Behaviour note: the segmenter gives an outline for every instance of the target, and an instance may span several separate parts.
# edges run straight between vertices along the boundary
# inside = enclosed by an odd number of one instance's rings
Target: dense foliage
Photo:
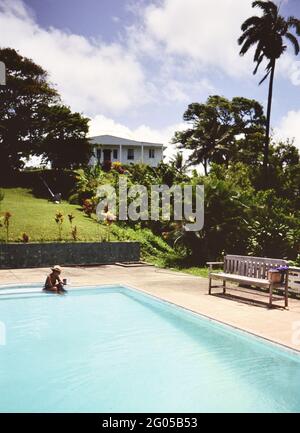
[[[198,232],[187,232],[183,221],[131,221],[118,223],[119,227],[139,229],[148,227],[155,235],[159,235],[180,254],[181,260],[191,264],[203,264],[207,260],[214,260],[226,253],[247,254],[260,256],[285,257],[295,260],[300,251],[300,174],[299,151],[291,142],[274,144],[271,147],[271,187],[267,190],[261,188],[263,147],[257,157],[262,162],[256,166],[239,161],[215,163],[211,164],[209,173],[205,175],[199,174],[194,170],[191,174],[177,167],[178,156],[169,164],[160,164],[156,169],[143,165],[126,166],[122,175],[114,168],[108,173],[97,167],[77,171],[76,194],[71,198],[82,203],[88,198],[94,205],[93,213],[97,202],[95,194],[98,185],[109,183],[118,189],[119,176],[126,176],[128,185],[142,184],[149,188],[154,184],[183,185],[188,184],[205,186],[205,217],[204,228]]]
[[[257,101],[235,96],[231,101],[223,97],[215,95],[209,97],[205,103],[191,103],[183,116],[184,121],[188,122],[190,127],[183,131],[176,132],[174,137],[173,142],[178,144],[180,148],[193,150],[188,160],[190,165],[197,165],[202,164],[205,174],[207,175],[211,163],[223,164],[227,166],[231,163],[240,161],[249,164],[254,165],[258,164],[262,154],[262,144],[265,131],[265,118],[263,112],[263,108]]]

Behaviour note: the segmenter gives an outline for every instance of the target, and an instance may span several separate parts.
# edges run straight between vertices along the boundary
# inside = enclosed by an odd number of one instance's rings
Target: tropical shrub
[[[64,220],[64,216],[62,212],[58,211],[57,211],[54,218],[58,228],[58,235],[59,241],[62,241],[62,228]]]
[[[103,171],[105,172],[109,172],[111,170],[112,166],[112,162],[109,160],[105,160],[102,165]]]
[[[69,202],[76,204],[82,204],[85,199],[90,199],[95,196],[98,186],[103,183],[104,178],[105,174],[99,165],[94,167],[88,167],[84,169],[79,169],[75,171],[76,177],[76,182],[73,193],[69,198]]]
[[[299,216],[291,208],[289,200],[277,197],[273,190],[258,191],[254,199],[249,215],[248,224],[249,234],[247,242],[247,251],[250,255],[284,258],[295,258],[300,250],[300,223]]]
[[[94,200],[90,199],[85,199],[82,206],[83,210],[84,213],[89,217],[91,217],[94,212],[95,214],[96,208],[96,204]]]
[[[75,241],[79,240],[78,239],[78,232],[76,224],[75,226],[72,226],[71,233],[72,239]]]
[[[9,212],[7,210],[1,218],[0,223],[0,227],[4,227],[6,235],[6,242],[9,242],[9,235],[10,221],[12,217],[12,214]]]
[[[125,169],[120,162],[113,162],[111,168],[116,171],[120,174],[124,174],[125,173]]]
[[[21,239],[22,242],[24,243],[28,243],[30,239],[28,235],[25,233],[23,233]]]

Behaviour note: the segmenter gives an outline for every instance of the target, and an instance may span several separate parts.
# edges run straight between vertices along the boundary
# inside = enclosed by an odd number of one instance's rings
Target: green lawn
[[[4,193],[4,199],[0,204],[0,213],[9,212],[13,215],[10,220],[9,237],[9,242],[21,242],[22,234],[26,233],[29,237],[30,242],[40,242],[59,241],[59,233],[57,225],[55,221],[55,215],[58,210],[64,215],[64,220],[62,228],[62,238],[64,242],[72,242],[71,227],[67,214],[71,214],[75,217],[73,221],[73,226],[77,226],[79,241],[103,241],[107,239],[108,233],[107,225],[96,222],[95,218],[89,218],[83,213],[78,205],[72,205],[65,201],[58,205],[52,203],[43,198],[37,198],[33,196],[30,189],[22,188],[0,188]],[[180,265],[180,258],[168,244],[161,238],[155,235],[148,229],[142,229],[123,227],[114,224],[111,228],[110,240],[133,241],[139,241],[141,245],[142,258],[159,267],[166,268],[170,268],[179,271],[206,277],[208,273],[207,268],[191,267]],[[0,242],[6,241],[6,233],[4,227],[0,227]]]
[[[68,219],[68,214],[73,214],[74,217],[73,224],[77,226],[78,234],[78,240],[85,241],[102,240],[106,235],[106,227],[89,218],[81,211],[77,205],[72,205],[67,202],[63,202],[57,205],[50,202],[45,199],[37,198],[33,197],[29,189],[19,188],[1,188],[5,195],[1,207],[1,213],[8,211],[13,215],[10,220],[9,241],[20,241],[22,234],[25,233],[29,236],[30,241],[37,241],[42,242],[51,241],[55,241],[59,239],[58,227],[55,221],[55,215],[58,210],[64,214],[64,220],[62,228],[62,238],[66,241],[72,241],[71,230],[71,226]],[[0,241],[5,241],[6,237],[3,226],[0,230]]]

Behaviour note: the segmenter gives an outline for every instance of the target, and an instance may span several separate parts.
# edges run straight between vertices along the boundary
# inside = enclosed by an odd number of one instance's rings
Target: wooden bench
[[[224,295],[226,292],[226,281],[267,289],[269,292],[269,306],[272,307],[273,297],[273,289],[283,289],[284,293],[284,304],[285,308],[288,307],[288,271],[286,271],[282,283],[274,283],[268,279],[268,270],[283,266],[287,266],[287,261],[280,259],[265,258],[234,255],[226,255],[223,262],[206,262],[209,266],[209,294],[211,294],[211,289],[214,287],[222,287]],[[213,271],[214,265],[224,265],[223,272],[218,273]],[[212,286],[212,279],[222,280],[222,286]]]

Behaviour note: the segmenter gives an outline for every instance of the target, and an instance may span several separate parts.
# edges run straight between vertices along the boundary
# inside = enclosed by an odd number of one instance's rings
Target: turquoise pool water
[[[0,412],[165,412],[231,412],[235,411],[252,412],[298,412],[300,408],[300,356],[251,336],[127,288],[111,287],[76,290],[71,291],[65,296],[50,295],[39,293],[0,296],[0,321],[6,326],[6,345],[0,345]]]

